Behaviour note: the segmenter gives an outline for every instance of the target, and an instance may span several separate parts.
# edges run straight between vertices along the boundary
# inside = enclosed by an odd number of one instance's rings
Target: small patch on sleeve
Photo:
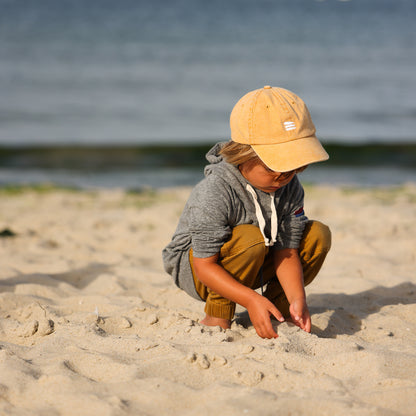
[[[304,212],[304,208],[302,207],[300,208],[294,213],[295,217],[299,217],[305,215]]]

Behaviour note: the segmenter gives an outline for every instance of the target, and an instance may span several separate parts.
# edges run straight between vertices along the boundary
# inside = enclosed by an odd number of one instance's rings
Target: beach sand
[[[0,415],[7,415],[235,415],[415,415],[416,405],[416,185],[409,184],[399,188],[377,189],[344,189],[332,187],[307,187],[306,214],[329,225],[333,234],[333,247],[321,272],[307,291],[313,326],[311,335],[288,323],[276,324],[280,338],[265,341],[257,336],[244,310],[240,308],[230,331],[201,326],[204,305],[177,289],[163,269],[160,252],[170,239],[190,188],[153,191],[133,194],[120,190],[79,191],[49,190],[0,191],[0,257]]]

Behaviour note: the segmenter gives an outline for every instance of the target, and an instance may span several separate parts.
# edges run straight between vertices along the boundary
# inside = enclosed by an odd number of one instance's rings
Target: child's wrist
[[[303,296],[297,296],[290,299],[288,299],[289,303],[289,304],[298,303],[298,302],[306,304],[306,295],[301,295]]]

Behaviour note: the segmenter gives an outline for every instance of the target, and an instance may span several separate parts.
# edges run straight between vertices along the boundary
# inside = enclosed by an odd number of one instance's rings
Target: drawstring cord
[[[270,193],[271,203],[271,239],[269,240],[265,235],[265,221],[260,205],[258,201],[258,197],[256,193],[249,183],[245,186],[247,190],[250,194],[252,196],[255,207],[256,217],[258,221],[260,230],[262,234],[266,246],[273,246],[277,239],[278,228],[277,213],[275,205],[275,193]],[[264,283],[263,274],[263,264],[259,271],[261,294],[263,297],[263,287]]]
[[[260,205],[258,201],[258,197],[256,193],[250,184],[247,184],[246,187],[247,190],[250,194],[252,196],[255,208],[256,217],[258,221],[260,230],[264,239],[266,246],[273,246],[276,241],[277,237],[278,228],[277,213],[274,200],[275,193],[270,193],[271,203],[271,213],[272,211],[271,220],[271,240],[265,236],[265,225],[266,225]]]

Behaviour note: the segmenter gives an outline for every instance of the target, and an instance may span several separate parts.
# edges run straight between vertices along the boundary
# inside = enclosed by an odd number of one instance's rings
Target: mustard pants
[[[274,269],[272,250],[265,246],[263,237],[258,227],[247,224],[234,227],[230,240],[225,243],[220,250],[219,263],[228,273],[245,286],[256,289],[267,282],[267,287],[263,295],[275,304],[284,317],[289,317],[289,303],[277,278]],[[299,249],[299,253],[303,269],[304,281],[305,286],[311,283],[318,273],[331,246],[331,233],[327,226],[317,221],[309,221],[306,226]],[[194,271],[192,249],[189,256],[196,290],[201,298],[206,302],[205,313],[211,316],[231,320],[235,312],[235,303],[212,291],[199,281]]]

